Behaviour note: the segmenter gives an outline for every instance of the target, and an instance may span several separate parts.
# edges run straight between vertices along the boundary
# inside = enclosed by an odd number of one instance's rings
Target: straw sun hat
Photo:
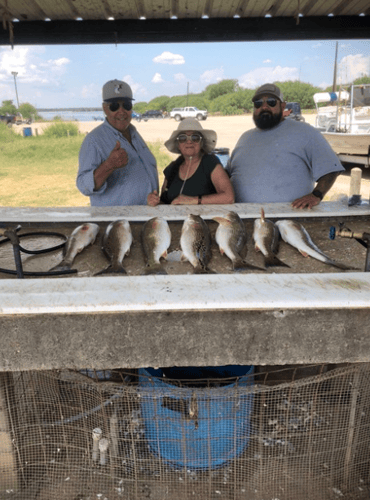
[[[203,129],[202,125],[194,118],[186,118],[182,121],[181,121],[177,129],[172,133],[170,137],[165,143],[166,148],[171,152],[181,154],[181,153],[178,147],[178,143],[176,139],[181,132],[191,131],[192,132],[198,132],[202,135],[203,139],[202,144],[202,148],[205,153],[211,153],[215,149],[217,141],[217,135],[215,131]]]

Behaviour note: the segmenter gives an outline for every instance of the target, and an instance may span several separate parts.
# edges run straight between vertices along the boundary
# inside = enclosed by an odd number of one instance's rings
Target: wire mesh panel
[[[127,499],[162,499],[290,500],[369,499],[370,428],[370,363],[338,367],[269,367],[226,378],[189,379],[169,378],[165,370],[113,371],[69,371],[4,373],[0,375],[0,499],[50,500]]]

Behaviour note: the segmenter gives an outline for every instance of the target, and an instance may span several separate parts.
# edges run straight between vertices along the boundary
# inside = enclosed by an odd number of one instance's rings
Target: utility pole
[[[10,73],[14,76],[14,80],[16,96],[18,107],[18,111],[19,109],[19,101],[16,82],[16,77],[18,73],[19,72],[14,71]]]
[[[335,60],[334,67],[333,84],[332,92],[336,92],[336,88],[337,72],[337,62],[338,46],[338,42],[336,42]]]

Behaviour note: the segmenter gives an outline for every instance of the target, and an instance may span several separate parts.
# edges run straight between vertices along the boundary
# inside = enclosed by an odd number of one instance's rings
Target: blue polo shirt
[[[138,132],[132,124],[129,125],[131,134],[132,145],[125,139],[123,135],[105,120],[104,122],[89,133],[82,143],[79,154],[79,168],[76,183],[81,193],[90,197],[91,206],[147,205],[147,195],[154,190],[158,190],[158,176],[155,158]],[[109,156],[116,144],[117,139],[128,154],[128,162],[127,166],[115,170],[99,190],[94,191],[94,170],[102,164]]]

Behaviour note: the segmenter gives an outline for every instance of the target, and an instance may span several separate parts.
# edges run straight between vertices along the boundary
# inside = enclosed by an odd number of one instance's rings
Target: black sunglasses
[[[116,112],[121,106],[124,110],[128,111],[132,110],[132,103],[131,99],[124,99],[124,100],[117,102],[110,103],[108,106],[110,111],[112,112]]]
[[[265,101],[269,107],[275,107],[277,103],[277,99],[273,98],[268,98],[266,99],[260,99],[255,101],[254,103],[254,107],[257,109],[261,108]]]
[[[177,141],[180,143],[184,143],[188,141],[187,140],[191,139],[191,142],[198,143],[202,140],[202,136],[198,134],[193,134],[190,136],[189,136],[185,134],[181,134],[177,137]]]

